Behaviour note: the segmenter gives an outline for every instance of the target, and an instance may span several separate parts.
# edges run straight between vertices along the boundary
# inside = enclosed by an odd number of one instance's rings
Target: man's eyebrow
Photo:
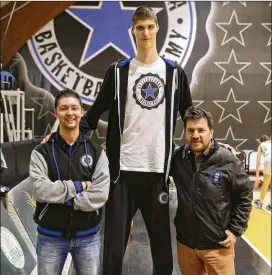
[[[155,23],[149,23],[151,24],[147,24],[141,25],[143,24],[136,25],[136,27],[140,27],[149,26],[155,26]]]
[[[63,104],[65,105],[61,105],[58,107],[70,107],[68,106],[75,107],[81,107],[75,104],[71,105],[67,105]]]

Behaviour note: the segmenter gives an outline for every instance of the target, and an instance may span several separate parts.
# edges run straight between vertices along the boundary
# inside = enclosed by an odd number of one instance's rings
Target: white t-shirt
[[[128,79],[128,87],[125,114],[124,128],[121,147],[120,158],[120,169],[127,171],[151,172],[164,173],[165,145],[165,92],[166,66],[164,61],[160,57],[153,64],[144,64],[133,58],[130,63]]]

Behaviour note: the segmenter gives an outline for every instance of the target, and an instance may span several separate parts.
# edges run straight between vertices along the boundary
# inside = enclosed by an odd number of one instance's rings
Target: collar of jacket
[[[132,57],[127,59],[123,59],[118,61],[118,66],[121,67],[128,65],[133,58],[135,58],[135,56]],[[161,56],[158,57],[162,58],[165,62],[165,63],[169,64],[171,67],[175,68],[176,66],[176,62],[165,58]]]
[[[217,141],[213,138],[212,140],[213,144],[210,148],[208,152],[205,152],[205,158],[207,159],[218,150],[220,146],[219,145]],[[191,157],[194,157],[194,155],[193,151],[191,151],[188,144],[186,144],[183,149],[182,156],[183,159]]]
[[[53,139],[55,143],[62,147],[63,145],[63,147],[67,146],[71,146],[71,145],[66,142],[61,136],[59,133],[59,129],[57,132],[52,133],[48,141],[49,142],[53,141],[51,140]],[[79,135],[72,146],[76,145],[77,144],[83,141],[84,141],[83,137],[80,132]]]

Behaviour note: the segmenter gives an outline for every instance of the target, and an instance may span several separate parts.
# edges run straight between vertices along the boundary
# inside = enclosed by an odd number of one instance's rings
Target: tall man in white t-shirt
[[[178,111],[183,118],[186,109],[192,104],[187,78],[182,68],[174,62],[163,58],[159,56],[156,47],[156,38],[159,27],[155,12],[148,5],[137,8],[132,18],[132,32],[135,37],[137,46],[137,55],[133,58],[120,61],[111,65],[108,69],[98,96],[95,102],[82,119],[81,124],[81,131],[85,132],[91,129],[96,129],[98,121],[104,111],[109,110],[106,148],[111,176],[111,188],[108,201],[106,205],[103,268],[103,275],[122,275],[122,265],[130,230],[131,221],[136,211],[140,208],[149,236],[153,262],[153,274],[160,275],[171,275],[173,267],[169,220],[168,179],[170,164],[173,148],[172,140]]]

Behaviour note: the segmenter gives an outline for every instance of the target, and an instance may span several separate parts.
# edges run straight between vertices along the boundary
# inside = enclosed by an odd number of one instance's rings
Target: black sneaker
[[[266,210],[271,212],[271,207],[272,209],[271,203],[267,205],[265,209],[266,209]]]
[[[254,200],[254,204],[258,207],[256,208],[262,209],[263,205],[264,204],[260,201],[262,200]]]

